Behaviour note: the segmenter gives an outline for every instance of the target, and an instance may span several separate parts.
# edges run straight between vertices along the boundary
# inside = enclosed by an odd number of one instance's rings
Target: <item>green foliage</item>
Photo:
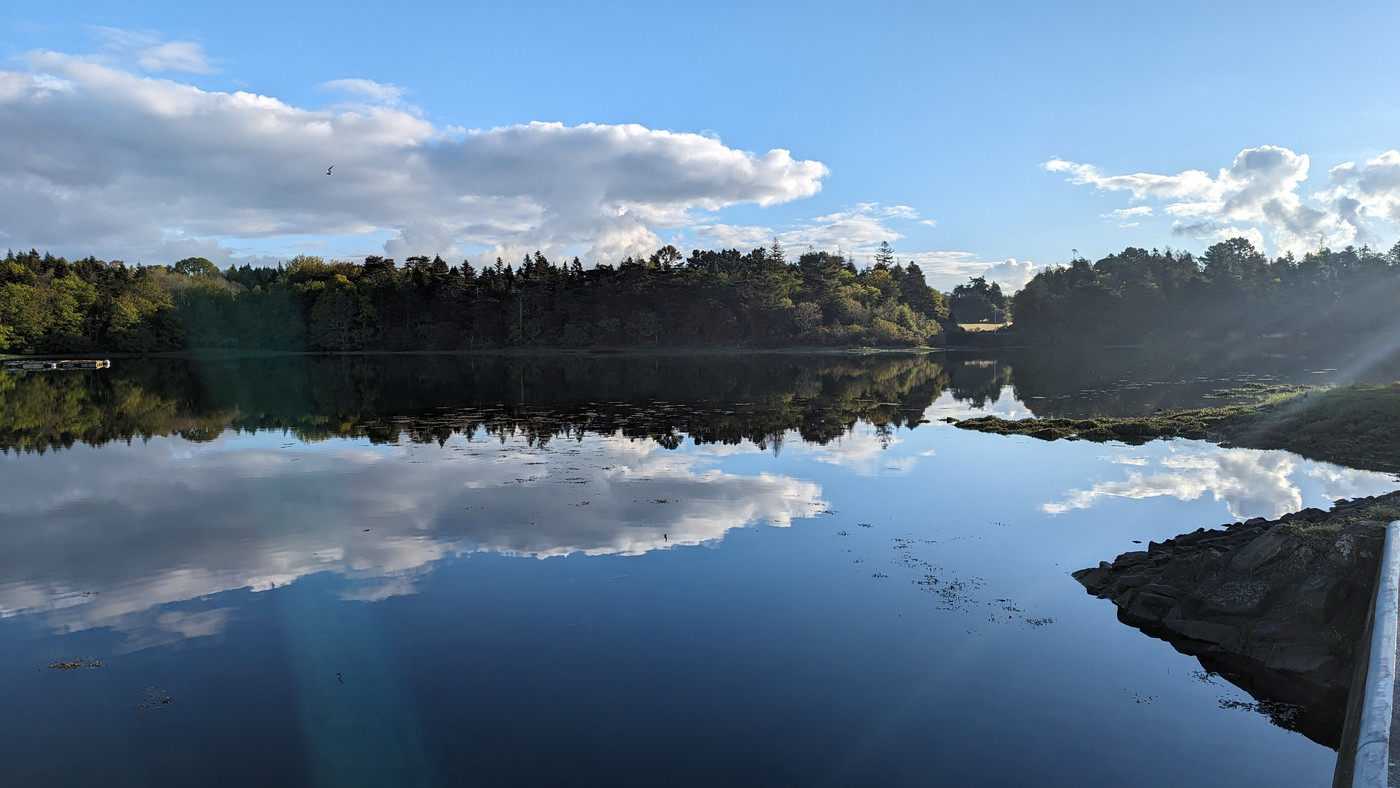
[[[377,255],[357,264],[301,255],[274,269],[243,267],[220,272],[207,258],[189,257],[169,267],[137,268],[90,258],[74,263],[35,252],[9,255],[0,267],[0,350],[25,353],[79,349],[149,352],[189,347],[306,350],[443,350],[510,347],[756,347],[865,344],[909,346],[938,342],[949,314],[943,296],[928,286],[916,265],[900,266],[885,247],[874,268],[859,270],[843,256],[811,251],[790,264],[778,244],[748,252],[695,250],[687,257],[670,245],[649,256],[585,270],[577,259],[560,267],[539,252],[524,257],[516,268],[500,260],[478,270],[465,260],[456,267],[439,257],[413,256],[400,265]]]
[[[1323,248],[1297,259],[1288,254],[1270,261],[1242,237],[1211,245],[1199,259],[1187,253],[1129,248],[1093,263],[1081,258],[1037,274],[1013,299],[1014,330],[1027,339],[1054,341],[1088,340],[1117,343],[1135,343],[1148,340],[1211,339],[1234,337],[1301,336],[1347,337],[1383,330],[1394,322],[1393,307],[1400,295],[1400,253],[1381,254],[1368,247],[1348,247],[1338,252]]]
[[[973,277],[968,284],[955,286],[950,297],[950,308],[954,320],[959,323],[1003,323],[1010,317],[1010,301],[1003,293],[998,283],[988,283],[984,277]]]

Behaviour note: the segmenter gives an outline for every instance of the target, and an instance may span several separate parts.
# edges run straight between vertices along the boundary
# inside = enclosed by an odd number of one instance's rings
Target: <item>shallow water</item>
[[[960,431],[939,420],[986,411],[1028,416],[1013,369],[935,358],[860,361],[777,357],[755,360],[647,359],[496,361],[293,359],[192,364],[144,362],[64,379],[11,376],[0,383],[9,433],[0,473],[0,696],[11,711],[0,725],[0,755],[12,784],[957,784],[1308,785],[1330,781],[1335,752],[1270,722],[1250,697],[1165,644],[1118,623],[1111,604],[1088,596],[1069,573],[1177,533],[1396,489],[1394,477],[1305,461],[1292,455],[1173,441],[1137,446],[1054,443]]]

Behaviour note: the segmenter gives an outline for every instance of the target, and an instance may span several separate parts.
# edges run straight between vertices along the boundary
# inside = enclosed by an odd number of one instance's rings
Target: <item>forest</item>
[[[1189,253],[1130,248],[1092,263],[1077,254],[1070,264],[1041,271],[1012,297],[1013,332],[1026,341],[1131,344],[1154,341],[1275,337],[1334,341],[1388,330],[1396,320],[1395,306],[1400,300],[1400,242],[1383,254],[1365,246],[1334,251],[1324,247],[1298,258],[1289,253],[1270,260],[1244,238],[1235,238],[1212,245],[1198,258]]]
[[[936,344],[951,323],[944,295],[929,287],[916,263],[899,264],[885,244],[872,265],[859,269],[846,256],[810,250],[791,263],[777,242],[750,252],[694,250],[688,258],[669,244],[648,257],[585,269],[577,258],[560,265],[538,252],[511,266],[500,259],[478,271],[466,260],[451,266],[440,257],[413,256],[401,263],[375,255],[355,264],[301,255],[274,268],[244,266],[221,271],[206,258],[186,258],[171,266],[134,266],[90,257],[72,262],[49,253],[9,251],[0,265],[0,352],[22,354],[97,351],[140,353],[216,348],[300,351],[379,351],[526,348],[598,348],[852,346],[915,346]]]
[[[808,250],[791,263],[778,243],[748,252],[696,250],[686,257],[672,245],[645,257],[585,269],[577,258],[561,265],[536,252],[512,266],[499,259],[478,271],[466,260],[451,266],[440,257],[413,256],[402,262],[373,255],[356,264],[301,255],[274,267],[218,268],[205,258],[188,258],[169,266],[144,266],[87,258],[71,262],[48,253],[8,251],[0,265],[0,354],[144,353],[201,349],[312,351],[488,350],[518,348],[723,348],[948,346],[963,339],[959,323],[1011,324],[994,336],[980,335],[976,345],[1119,344],[1270,337],[1335,342],[1391,329],[1400,297],[1400,242],[1383,254],[1367,246],[1267,258],[1243,237],[1210,245],[1204,254],[1130,247],[1092,263],[1076,253],[1070,263],[1044,269],[1012,296],[980,276],[944,294],[928,286],[917,263],[900,264],[884,243],[870,265],[859,269],[846,255]]]

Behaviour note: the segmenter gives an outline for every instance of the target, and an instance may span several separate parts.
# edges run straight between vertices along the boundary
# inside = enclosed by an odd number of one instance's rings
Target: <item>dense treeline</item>
[[[515,347],[760,347],[803,345],[913,346],[934,343],[949,319],[943,296],[928,286],[917,264],[900,265],[884,258],[862,270],[840,255],[811,251],[790,264],[776,242],[771,249],[695,251],[687,259],[671,245],[646,258],[585,269],[577,258],[561,266],[537,252],[513,267],[499,260],[477,272],[467,261],[452,267],[440,257],[409,257],[403,264],[373,255],[360,264],[300,256],[275,268],[231,267],[223,272],[204,258],[188,258],[172,266],[134,266],[88,258],[72,262],[49,254],[8,252],[0,268],[0,351],[15,353],[67,353],[91,350],[150,352],[195,348],[306,350],[447,350]]]
[[[1014,331],[1028,338],[1132,343],[1153,339],[1300,336],[1339,338],[1373,333],[1393,325],[1400,288],[1400,242],[1385,253],[1349,246],[1339,252],[1323,248],[1297,259],[1292,253],[1269,260],[1242,237],[1211,245],[1199,259],[1188,253],[1130,248],[1092,263],[1079,256],[1068,265],[1042,271],[1013,297]]]

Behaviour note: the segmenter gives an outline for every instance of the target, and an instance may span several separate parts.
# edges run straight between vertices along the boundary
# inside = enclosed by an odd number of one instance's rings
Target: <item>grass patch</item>
[[[1153,440],[1175,437],[1210,441],[1224,445],[1263,449],[1283,449],[1307,458],[1359,469],[1387,472],[1400,471],[1400,384],[1357,384],[1335,388],[1253,384],[1240,388],[1218,392],[1213,396],[1237,401],[1212,408],[1161,412],[1145,417],[1107,417],[1091,419],[1027,419],[1012,421],[990,416],[961,420],[955,426],[997,434],[1019,434],[1046,440],[1116,441],[1136,445]]]

